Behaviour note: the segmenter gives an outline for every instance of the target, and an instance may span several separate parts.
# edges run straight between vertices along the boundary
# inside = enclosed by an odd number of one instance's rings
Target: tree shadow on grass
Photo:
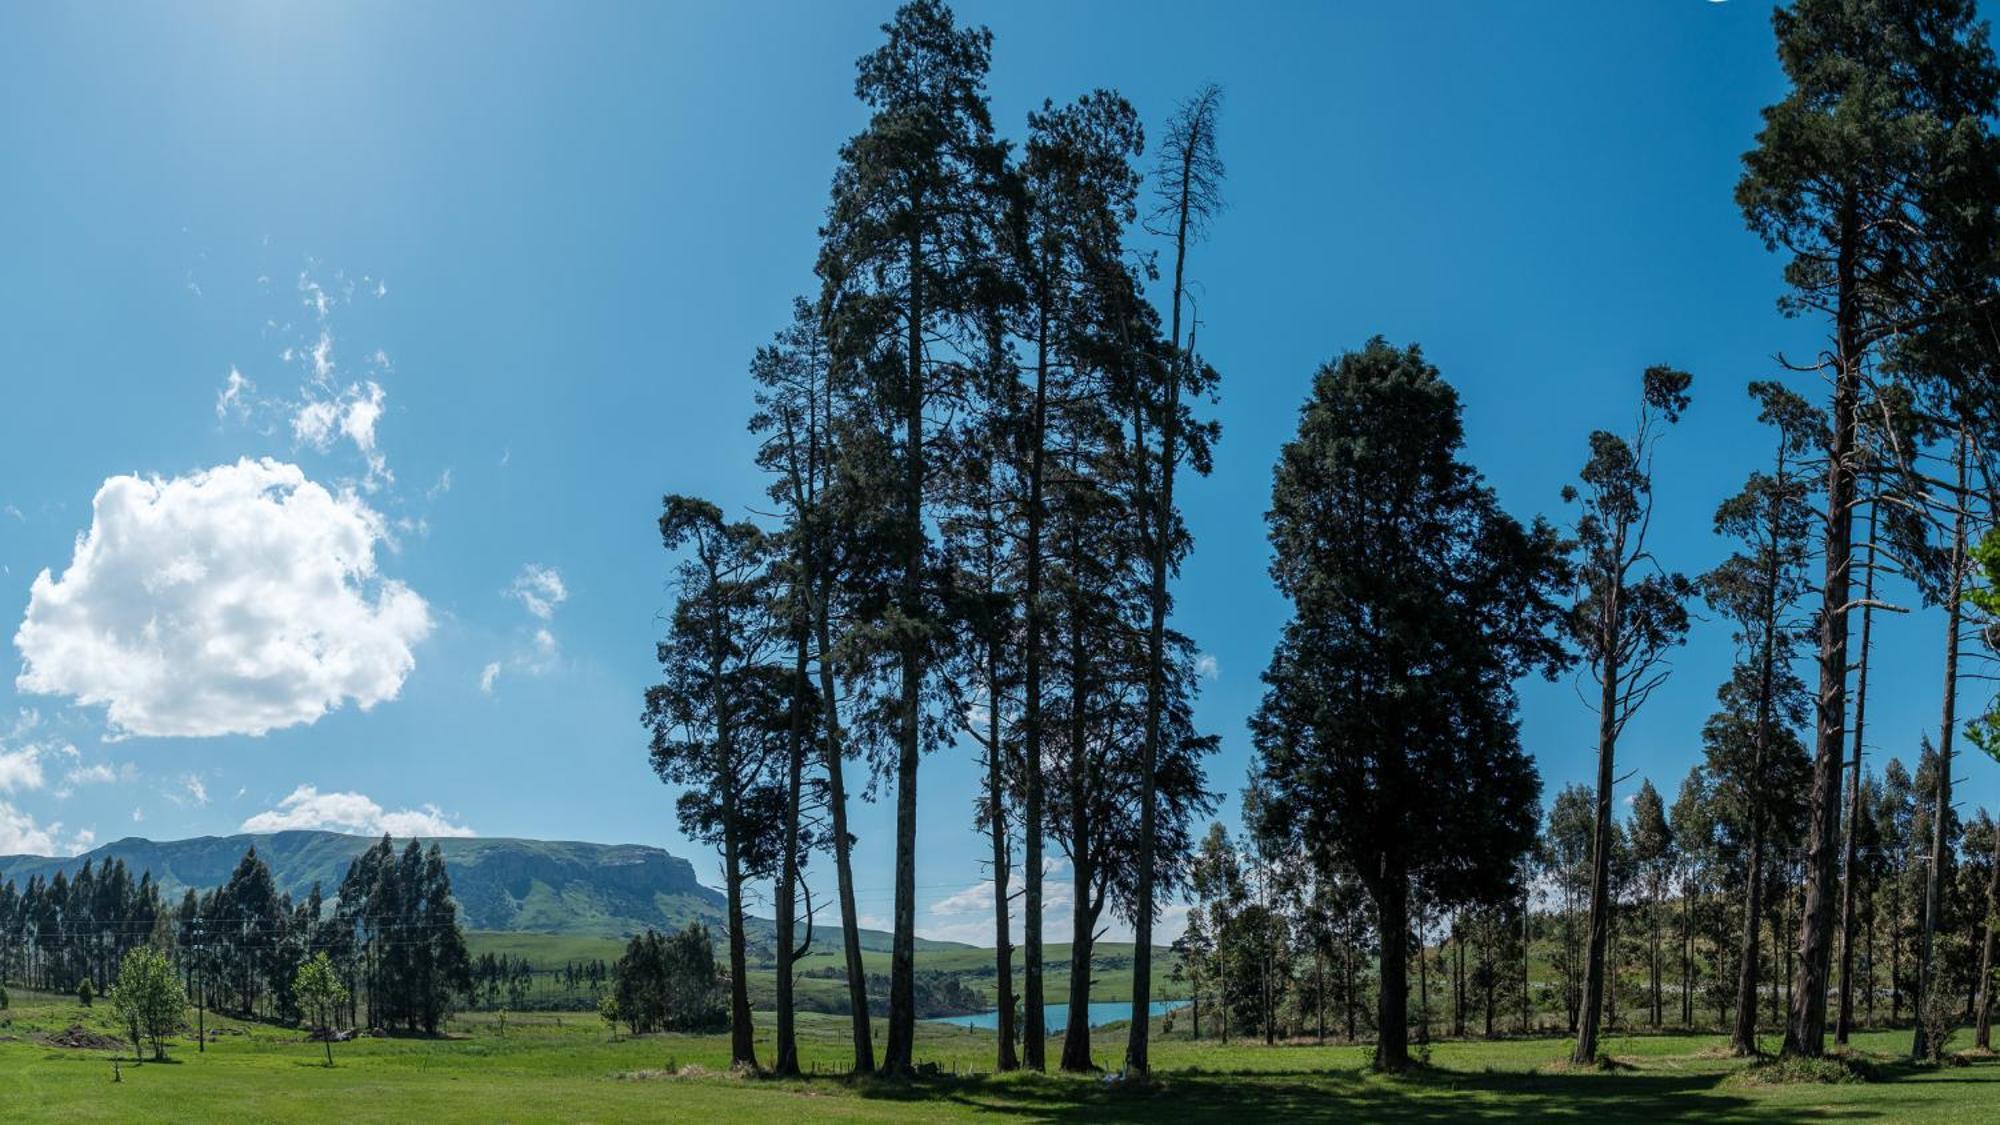
[[[1397,1079],[1367,1078],[1356,1072],[1278,1071],[1162,1074],[1146,1089],[1128,1089],[1086,1080],[1028,1075],[972,1080],[924,1079],[893,1083],[871,1083],[857,1091],[864,1097],[916,1102],[945,1100],[985,1113],[1036,1121],[1115,1123],[1196,1120],[1243,1125],[1252,1122],[1382,1122],[1390,1125],[1527,1120],[1592,1123],[1700,1121],[1731,1123],[1881,1120],[1894,1111],[1879,1098],[1869,1104],[1823,1108],[1770,1104],[1720,1086],[1722,1073],[1539,1074],[1431,1069]]]

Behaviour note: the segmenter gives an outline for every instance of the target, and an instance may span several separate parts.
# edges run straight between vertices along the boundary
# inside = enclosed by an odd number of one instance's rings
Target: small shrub
[[[1924,1060],[1934,1066],[1942,1066],[1949,1057],[1949,1043],[1959,1029],[1959,1022],[1962,1015],[1961,998],[1943,972],[1932,972],[1919,1007],[1918,1017],[1922,1025],[1927,1053]]]
[[[1863,1059],[1849,1055],[1835,1055],[1818,1058],[1784,1057],[1767,1059],[1754,1062],[1733,1076],[1733,1081],[1749,1085],[1787,1085],[1842,1084],[1874,1081],[1878,1077],[1875,1068]]]

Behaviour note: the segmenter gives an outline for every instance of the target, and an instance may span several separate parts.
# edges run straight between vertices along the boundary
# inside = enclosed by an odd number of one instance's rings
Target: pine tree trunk
[[[888,1031],[882,1063],[883,1072],[896,1077],[912,1074],[915,1026],[914,965],[915,877],[917,821],[917,778],[921,749],[920,707],[923,672],[923,639],[915,633],[913,624],[923,620],[922,587],[926,532],[923,522],[925,474],[923,433],[925,392],[923,362],[924,297],[921,230],[910,231],[908,259],[910,298],[907,320],[908,385],[904,397],[904,563],[899,605],[909,625],[901,642],[899,729],[896,768],[896,843]],[[912,210],[922,213],[921,203]]]
[[[1024,644],[1023,789],[1024,877],[1024,1063],[1030,1070],[1045,1071],[1046,1036],[1043,931],[1044,799],[1042,772],[1042,550],[1049,352],[1047,302],[1045,297],[1038,319],[1037,358],[1031,440],[1028,508],[1026,522],[1024,594],[1025,629]]]
[[[1384,863],[1385,869],[1375,888],[1380,944],[1377,1033],[1378,1038],[1374,1060],[1376,1069],[1388,1073],[1401,1073],[1409,1068],[1408,1039],[1408,986],[1407,965],[1409,950],[1408,876],[1399,863]]]
[[[995,959],[997,1015],[997,1069],[1002,1072],[1016,1070],[1013,984],[1011,971],[1012,949],[1009,914],[1010,861],[1004,811],[1001,760],[1003,751],[998,704],[996,672],[989,675],[988,790],[995,907]],[[997,668],[998,658],[996,654],[989,658],[989,669]]]
[[[1836,1045],[1847,1046],[1852,1028],[1855,919],[1858,872],[1858,837],[1860,818],[1863,814],[1861,781],[1872,626],[1874,588],[1878,517],[1877,505],[1871,502],[1868,522],[1860,635],[1860,650],[1856,684],[1846,832],[1845,836],[1840,914],[1841,924],[1839,963],[1840,971],[1835,1036]]]
[[[1062,1069],[1069,1071],[1093,1070],[1087,1014],[1095,922],[1101,903],[1093,904],[1094,859],[1089,846],[1091,824],[1089,820],[1090,762],[1086,751],[1088,700],[1082,606],[1071,609],[1069,638],[1070,714],[1069,734],[1070,848],[1074,881],[1072,912],[1072,937],[1069,970],[1069,1012],[1061,1058]]]
[[[1856,486],[1857,419],[1862,357],[1858,329],[1856,245],[1861,233],[1853,205],[1844,203],[1840,211],[1835,288],[1835,382],[1831,411],[1827,503],[1822,543],[1825,562],[1820,619],[1818,709],[1807,843],[1807,864],[1800,929],[1801,981],[1787,1026],[1783,1052],[1787,1057],[1819,1057],[1824,1051],[1826,997],[1832,948],[1842,763],[1844,759],[1853,508]]]
[[[1610,831],[1616,731],[1616,711],[1619,701],[1619,666],[1616,654],[1617,629],[1614,624],[1607,627],[1606,643],[1599,646],[1605,654],[1600,702],[1599,744],[1592,853],[1589,923],[1583,991],[1580,1004],[1578,1034],[1571,1061],[1580,1064],[1594,1064],[1597,1059],[1597,1041],[1604,995],[1606,947],[1609,933],[1610,904],[1609,899]],[[1621,617],[1617,601],[1621,591],[1608,591],[1605,619],[1615,624]]]
[[[1151,948],[1154,905],[1154,853],[1156,829],[1156,786],[1165,691],[1164,640],[1167,605],[1168,562],[1172,546],[1173,489],[1176,464],[1182,364],[1192,358],[1182,355],[1181,338],[1185,267],[1190,229],[1192,164],[1198,145],[1188,144],[1180,171],[1182,188],[1177,205],[1175,264],[1170,328],[1172,349],[1167,370],[1166,404],[1161,423],[1160,477],[1151,547],[1150,618],[1148,640],[1148,677],[1143,770],[1141,780],[1141,818],[1137,864],[1138,879],[1135,925],[1133,1004],[1126,1058],[1127,1070],[1144,1076],[1149,1070]]]
[[[824,754],[828,788],[827,797],[836,871],[855,1068],[856,1073],[868,1073],[874,1070],[873,1036],[866,987],[866,973],[859,942],[858,912],[852,866],[852,843],[847,824],[847,806],[844,782],[844,752],[840,743],[837,692],[830,658],[831,642],[827,608],[823,600],[816,613],[820,655],[819,668],[822,702],[825,709]]]
[[[1913,1058],[1927,1058],[1929,1044],[1924,1009],[1931,975],[1938,970],[1934,960],[1936,934],[1942,909],[1944,867],[1949,854],[1948,822],[1951,815],[1952,765],[1956,723],[1955,710],[1959,657],[1964,572],[1966,557],[1967,459],[1966,438],[1961,430],[1957,455],[1958,492],[1954,499],[1956,508],[1947,612],[1947,639],[1930,850],[1918,957],[1916,1001],[1918,1015],[1911,1049]]]
[[[1073,929],[1068,986],[1068,1016],[1060,1062],[1064,1071],[1085,1072],[1097,1069],[1092,1058],[1088,1010],[1090,999],[1095,925],[1102,905],[1092,906],[1093,894],[1091,884],[1094,874],[1088,860],[1072,865],[1076,875],[1073,910]]]
[[[738,834],[735,828],[734,801],[725,796],[725,876],[727,907],[729,918],[727,943],[731,975],[730,992],[731,1014],[731,1065],[756,1069],[753,1025],[747,989],[747,958]]]
[[[775,975],[776,1037],[774,1071],[780,1078],[799,1074],[794,991],[795,913],[799,879],[798,853],[804,761],[806,749],[804,700],[808,689],[806,633],[801,622],[795,632],[794,691],[786,764],[785,819],[779,884],[774,919],[776,924]]]
[[[1996,927],[2000,927],[2000,818],[1993,822],[1993,851],[1987,890],[1987,908],[1980,950],[1978,977],[1978,995],[1975,1007],[1975,1047],[1984,1050],[1991,1050],[1991,1028],[1996,941]]]

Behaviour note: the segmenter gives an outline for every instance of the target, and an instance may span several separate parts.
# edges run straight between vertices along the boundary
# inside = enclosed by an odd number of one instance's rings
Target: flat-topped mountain
[[[691,864],[656,847],[500,838],[442,838],[435,841],[442,850],[467,929],[613,935],[722,917],[724,897],[699,883]],[[74,857],[0,856],[0,880],[24,883],[32,876],[51,877],[59,870],[73,874],[84,864],[121,860],[135,874],[149,870],[172,902],[186,889],[206,890],[224,883],[245,852],[253,845],[271,868],[279,889],[302,897],[315,882],[331,898],[353,859],[376,839],[322,831],[286,831],[157,842],[135,837],[109,843]]]

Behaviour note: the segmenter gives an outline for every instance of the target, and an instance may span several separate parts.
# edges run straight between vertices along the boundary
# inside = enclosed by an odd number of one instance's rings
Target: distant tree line
[[[1751,863],[1749,811],[1705,764],[1690,771],[1670,806],[1647,780],[1614,828],[1603,1022],[1613,1029],[1735,1029],[1747,1022],[1751,1037],[1781,1031],[1798,983],[1797,949],[1782,939],[1796,924],[1799,909],[1804,769],[1799,747],[1789,793],[1775,796],[1790,812],[1767,827],[1756,866]],[[1340,871],[1325,879],[1294,855],[1261,850],[1255,837],[1239,839],[1214,824],[1195,859],[1194,902],[1176,949],[1175,979],[1194,1003],[1183,1015],[1197,1037],[1368,1041],[1379,1033],[1380,938],[1360,880]],[[1593,798],[1586,786],[1561,790],[1523,867],[1518,899],[1447,907],[1420,899],[1414,903],[1406,979],[1407,1027],[1419,1045],[1435,1037],[1572,1033],[1579,1027],[1586,974]],[[1914,775],[1897,757],[1864,776],[1851,1018],[1854,1026],[1915,1028],[1927,1002],[1919,990],[1917,961],[1938,755],[1925,743]],[[1979,988],[1991,973],[1980,961],[1990,932],[1996,844],[1992,819],[1984,810],[1965,822],[1953,817],[1930,1003],[1951,1026],[1978,1028],[1992,1013]],[[1741,1008],[1747,912],[1753,870],[1760,886],[1750,1006]]]
[[[24,887],[0,882],[0,979],[43,991],[75,993],[86,983],[96,995],[108,995],[131,951],[148,948],[166,958],[197,1011],[212,1010],[295,1023],[304,1015],[294,988],[300,967],[318,954],[326,953],[346,993],[343,1019],[351,1026],[436,1032],[453,1007],[471,995],[474,983],[445,864],[435,843],[427,850],[413,839],[400,852],[386,836],[354,860],[329,906],[316,883],[301,900],[278,890],[269,868],[252,846],[223,885],[201,893],[190,888],[177,906],[165,905],[149,872],[135,880],[118,859],[97,867],[86,861],[73,879],[60,871],[48,878],[32,877]]]

